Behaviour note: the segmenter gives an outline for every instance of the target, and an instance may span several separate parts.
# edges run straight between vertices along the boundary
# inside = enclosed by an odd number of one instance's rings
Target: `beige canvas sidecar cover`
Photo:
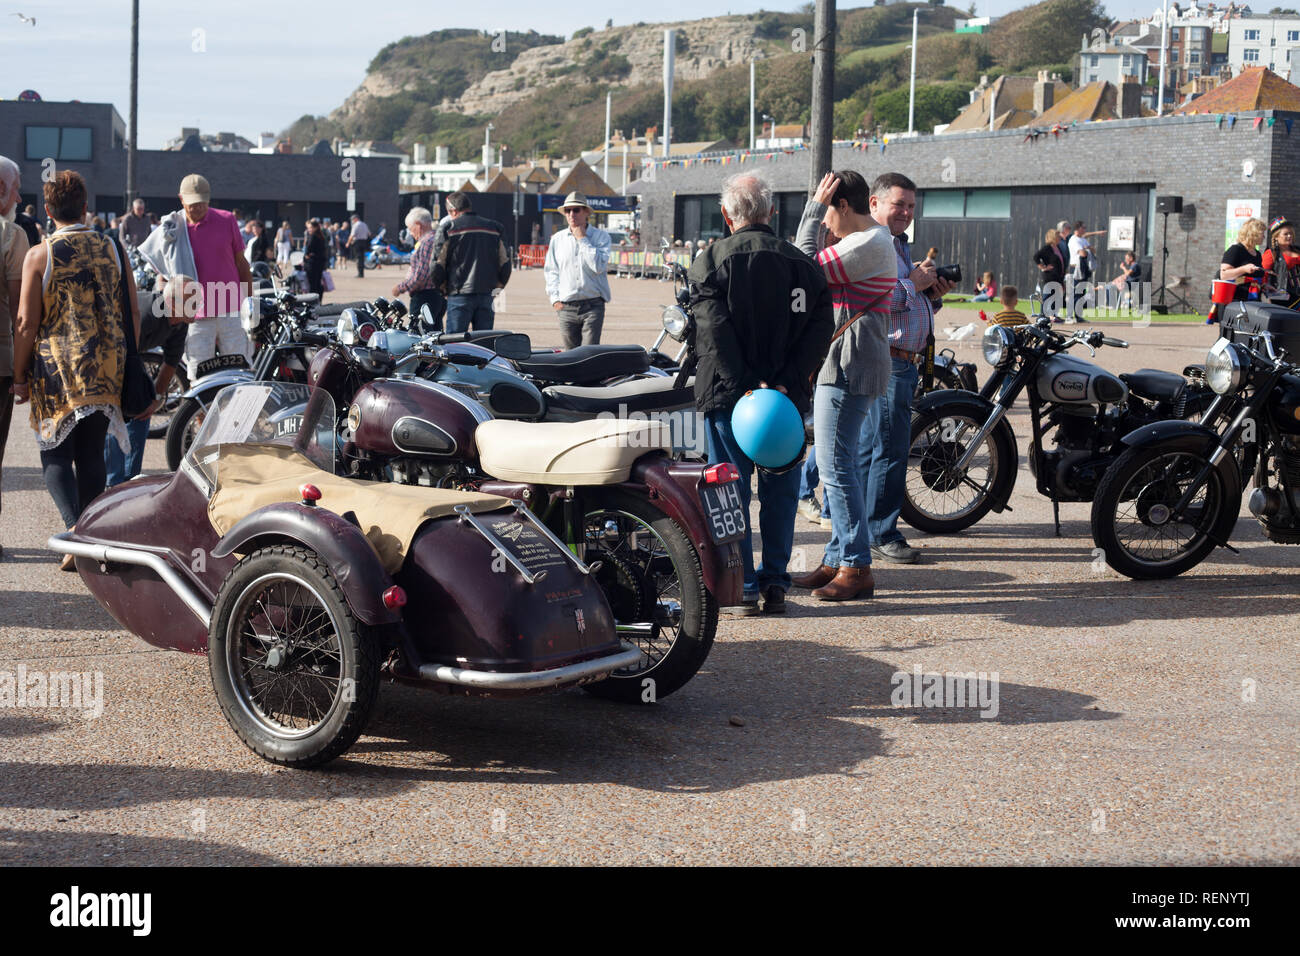
[[[353,511],[361,529],[378,554],[385,569],[393,574],[401,567],[416,531],[426,521],[453,515],[455,506],[464,504],[475,514],[509,507],[502,497],[477,493],[348,479],[326,472],[294,449],[276,444],[222,445],[217,466],[216,486],[207,506],[210,520],[217,533],[224,535],[242,518],[272,503],[301,501],[300,486],[311,483],[323,493],[318,505],[342,516]]]

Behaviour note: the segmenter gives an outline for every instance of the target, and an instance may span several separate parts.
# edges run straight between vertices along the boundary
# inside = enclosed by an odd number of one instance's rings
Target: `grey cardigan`
[[[816,380],[816,385],[835,385],[852,394],[873,397],[885,394],[892,369],[888,341],[889,318],[887,298],[883,312],[868,312],[832,344]],[[897,259],[888,229],[878,226],[840,241],[846,252],[841,265],[847,272],[847,278],[854,282],[873,276],[887,275],[896,282]],[[796,244],[803,252],[816,259],[824,244],[826,231],[821,223],[827,208],[823,203],[808,200],[796,235]],[[836,331],[857,312],[842,303],[835,306]],[[822,266],[833,291],[837,285],[844,285],[844,277]]]

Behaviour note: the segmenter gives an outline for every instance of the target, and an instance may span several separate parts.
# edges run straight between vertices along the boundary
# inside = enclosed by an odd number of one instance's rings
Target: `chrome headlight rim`
[[[1207,355],[1205,366],[1206,383],[1215,394],[1228,394],[1239,390],[1246,379],[1249,367],[1244,351],[1240,346],[1225,338],[1220,338],[1211,347]]]
[[[680,342],[684,339],[689,323],[689,318],[681,306],[673,305],[664,308],[661,317],[661,324],[668,337]]]
[[[349,308],[342,311],[336,327],[338,339],[341,344],[354,347],[357,343],[357,331],[358,323],[355,309]]]
[[[995,367],[1000,367],[1009,361],[1015,341],[1014,333],[1005,326],[995,325],[990,325],[984,333],[981,345],[982,354],[986,362]]]

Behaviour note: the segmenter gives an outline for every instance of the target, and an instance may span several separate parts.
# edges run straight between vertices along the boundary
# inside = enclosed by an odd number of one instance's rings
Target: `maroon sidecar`
[[[231,725],[250,748],[268,761],[298,767],[319,766],[349,749],[364,729],[382,675],[455,693],[509,696],[551,690],[598,680],[639,660],[641,651],[617,637],[613,615],[592,571],[521,504],[491,495],[356,481],[334,476],[334,404],[326,393],[298,385],[258,383],[230,387],[219,395],[180,470],[169,476],[138,479],[111,489],[88,506],[73,532],[52,536],[49,547],[73,555],[86,586],[121,624],[154,646],[208,654],[214,690]]]

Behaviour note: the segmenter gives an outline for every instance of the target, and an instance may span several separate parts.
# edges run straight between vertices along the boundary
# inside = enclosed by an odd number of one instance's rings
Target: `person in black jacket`
[[[1042,314],[1055,317],[1064,297],[1064,279],[1067,261],[1062,257],[1059,246],[1059,233],[1055,228],[1046,230],[1045,243],[1033,256],[1033,261],[1040,272],[1039,287],[1042,297]]]
[[[828,285],[820,267],[797,247],[778,238],[768,224],[773,211],[772,186],[758,175],[744,173],[725,180],[722,193],[723,216],[732,234],[708,247],[696,257],[689,270],[690,302],[695,320],[694,346],[698,361],[694,386],[697,409],[705,417],[710,463],[732,462],[741,470],[740,496],[748,514],[753,463],[739,448],[731,431],[731,414],[738,400],[749,390],[771,387],[788,395],[802,415],[809,411],[813,376],[820,370],[834,331],[833,307]],[[756,613],[761,592],[764,613],[782,613],[791,578],[787,570],[792,547],[800,474],[794,467],[779,475],[760,469],[758,483],[763,550],[761,566],[754,567],[751,532],[748,526],[742,548],[745,578],[742,614]]]
[[[506,287],[511,271],[511,258],[502,238],[502,227],[495,221],[474,214],[468,196],[460,192],[449,195],[446,204],[451,220],[444,231],[440,228],[436,238],[433,286],[443,291],[447,298],[446,331],[451,333],[494,328],[493,290]]]
[[[322,303],[324,294],[323,273],[329,264],[329,249],[323,233],[320,221],[314,218],[307,222],[302,263],[308,278],[309,291],[319,294]]]

